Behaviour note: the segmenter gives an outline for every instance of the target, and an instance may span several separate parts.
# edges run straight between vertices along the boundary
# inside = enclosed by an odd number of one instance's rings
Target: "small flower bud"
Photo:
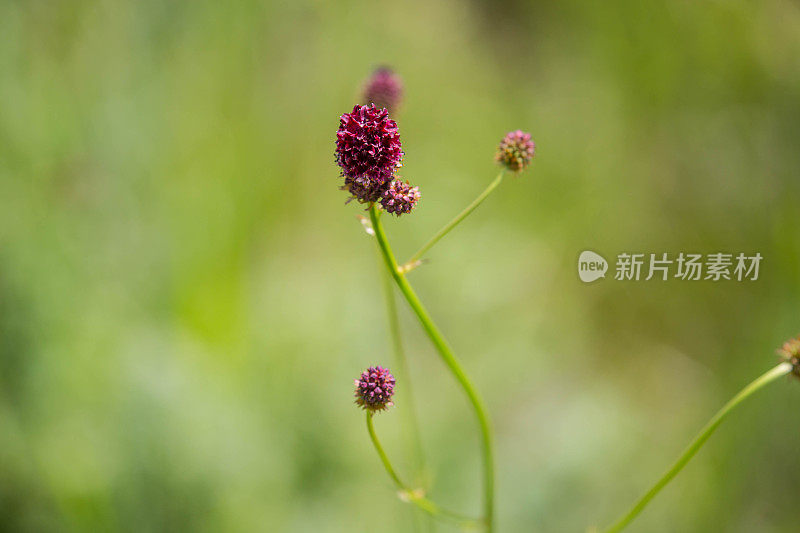
[[[504,165],[510,170],[516,172],[520,172],[528,166],[534,156],[535,146],[530,134],[520,130],[516,130],[508,133],[499,144],[497,153],[495,157],[496,161]]]
[[[790,339],[784,343],[782,347],[778,351],[778,353],[784,361],[789,362],[793,367],[792,373],[796,376],[800,377],[800,336]]]
[[[388,67],[384,66],[376,69],[364,85],[363,92],[363,100],[365,104],[373,104],[378,108],[385,108],[391,113],[395,113],[402,99],[403,89],[401,78]]]
[[[391,400],[394,393],[395,379],[389,371],[389,370],[380,366],[367,368],[355,382],[355,403],[364,409],[372,412],[384,410],[393,404]]]
[[[415,207],[420,197],[419,188],[411,186],[408,182],[404,182],[399,179],[395,179],[383,193],[380,202],[382,206],[387,212],[395,214],[397,216],[408,213]]]

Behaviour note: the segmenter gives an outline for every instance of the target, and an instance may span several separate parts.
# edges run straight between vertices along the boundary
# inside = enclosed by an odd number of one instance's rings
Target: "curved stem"
[[[405,397],[408,398],[407,407],[404,411],[406,424],[409,430],[414,459],[418,470],[418,482],[426,485],[426,465],[414,400],[409,367],[402,341],[395,297],[391,276],[381,267],[381,275],[386,307],[387,319],[395,360],[400,371],[399,376],[404,384],[405,390]],[[377,249],[378,254],[381,261],[380,250]]]
[[[714,416],[701,431],[664,475],[637,501],[631,509],[616,522],[605,530],[605,533],[616,533],[625,528],[666,485],[677,475],[714,432],[728,414],[737,406],[760,389],[792,371],[792,365],[787,362],[783,362],[753,381],[743,389],[727,403]]]
[[[483,457],[484,497],[484,519],[486,523],[487,531],[492,532],[494,521],[494,482],[493,447],[490,424],[488,414],[482,400],[450,347],[424,307],[403,274],[399,271],[398,266],[379,218],[377,209],[373,203],[369,209],[371,221],[388,270],[419,320],[441,357],[465,392],[475,412],[478,421],[482,439]]]
[[[476,199],[442,228],[424,245],[407,261],[408,265],[421,259],[424,254],[441,239],[465,218],[480,205],[501,182],[505,172],[505,168],[498,175]]]
[[[368,431],[374,446],[387,472],[398,487],[403,490],[410,491],[410,490],[400,479],[394,470],[389,459],[379,441],[375,432],[372,420],[374,414],[368,410],[366,414],[366,419]]]
[[[374,429],[373,420],[374,413],[367,410],[366,417],[366,422],[369,435],[374,446],[382,462],[385,469],[396,485],[402,493],[402,499],[406,500],[435,517],[445,519],[456,522],[463,527],[475,527],[476,521],[450,511],[443,509],[408,486],[400,479],[393,467],[380,442]]]

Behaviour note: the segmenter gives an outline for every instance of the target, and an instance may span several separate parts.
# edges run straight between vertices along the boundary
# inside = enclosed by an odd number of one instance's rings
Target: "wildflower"
[[[378,108],[386,108],[391,114],[396,111],[402,99],[403,89],[401,78],[388,67],[382,66],[375,70],[364,86],[363,91],[363,101],[367,104],[373,104]]]
[[[340,118],[340,125],[336,135],[336,146],[335,157],[345,179],[344,189],[348,190],[358,201],[364,203],[377,201],[391,181],[395,170],[401,166],[402,151],[400,139],[396,122],[389,118],[387,109],[378,109],[374,105],[366,106],[356,105],[351,113],[345,113]]]
[[[790,339],[784,343],[782,347],[778,350],[778,354],[787,362],[791,363],[793,366],[793,373],[800,378],[800,336],[797,337]]]
[[[415,207],[420,197],[419,187],[412,187],[408,182],[404,182],[399,179],[395,179],[383,193],[380,202],[383,208],[389,213],[393,213],[397,216],[408,213]]]
[[[516,130],[508,133],[500,142],[496,156],[496,161],[504,165],[510,170],[515,172],[519,172],[525,169],[530,163],[534,156],[535,146],[530,134],[520,130]]]
[[[389,370],[380,366],[370,367],[360,374],[360,378],[355,380],[355,403],[365,409],[373,412],[384,410],[388,407],[393,405],[391,399],[394,393],[395,379],[389,371]]]

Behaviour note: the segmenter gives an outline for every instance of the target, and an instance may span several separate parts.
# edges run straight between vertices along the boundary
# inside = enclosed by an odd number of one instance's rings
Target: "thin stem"
[[[752,382],[743,389],[727,403],[714,416],[701,431],[664,475],[638,500],[630,510],[611,526],[605,530],[605,533],[617,533],[626,527],[647,505],[683,468],[715,431],[727,415],[737,406],[760,389],[792,371],[792,365],[784,361]]]
[[[411,381],[410,371],[402,340],[394,290],[391,277],[380,264],[379,267],[384,295],[389,334],[393,350],[395,365],[395,375],[403,382],[407,401],[407,408],[402,410],[404,424],[406,428],[405,433],[409,438],[412,451],[412,455],[416,470],[415,483],[425,488],[429,487],[426,463],[424,454]],[[413,510],[415,530],[435,530],[434,518],[418,508]],[[377,258],[382,264],[382,259],[379,248],[376,247]]]
[[[433,502],[420,494],[419,491],[414,490],[404,483],[397,474],[393,467],[378,438],[373,425],[373,412],[367,410],[366,417],[366,421],[367,427],[372,443],[382,462],[385,469],[402,494],[402,499],[406,500],[435,517],[445,519],[456,522],[463,527],[475,527],[476,521],[456,513],[443,509]]]
[[[505,173],[505,168],[498,175],[476,199],[442,228],[424,245],[408,260],[406,264],[411,264],[421,259],[424,254],[441,239],[481,204],[501,182]]]
[[[425,485],[427,471],[418,420],[417,418],[409,367],[405,352],[401,335],[394,290],[391,277],[382,267],[381,276],[384,293],[388,326],[394,354],[394,358],[400,371],[399,376],[402,380],[408,407],[404,410],[406,425],[408,426],[415,462],[418,469],[419,482]],[[378,248],[378,259],[383,261]]]
[[[450,347],[411,287],[404,275],[400,272],[396,261],[379,218],[377,209],[373,203],[369,209],[371,221],[388,270],[419,320],[443,360],[465,392],[475,412],[479,425],[482,441],[483,454],[484,500],[484,518],[488,532],[493,531],[494,519],[494,480],[493,447],[490,424],[488,414],[482,400]]]
[[[367,411],[366,416],[367,426],[372,442],[387,472],[397,486],[403,490],[410,491],[410,488],[404,484],[394,470],[388,457],[382,447],[375,432],[372,420],[374,415],[371,411]]]

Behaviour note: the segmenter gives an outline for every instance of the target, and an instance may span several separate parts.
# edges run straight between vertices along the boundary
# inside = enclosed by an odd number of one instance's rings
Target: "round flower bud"
[[[388,407],[393,405],[391,399],[394,393],[395,379],[389,371],[389,370],[380,366],[367,368],[355,382],[355,403],[364,409],[372,412],[384,410]]]
[[[534,156],[535,146],[530,134],[520,130],[516,130],[508,133],[499,144],[497,153],[495,157],[496,161],[504,165],[510,170],[515,172],[519,172],[525,169],[530,163]]]
[[[387,212],[395,214],[397,216],[408,213],[415,208],[420,196],[419,187],[412,187],[408,182],[404,182],[399,179],[394,179],[383,193],[380,202],[382,206]]]
[[[402,99],[403,89],[401,78],[388,67],[384,66],[376,69],[364,85],[363,92],[363,101],[367,104],[373,104],[378,108],[386,108],[390,113],[394,113],[397,109]]]
[[[793,365],[793,374],[800,377],[800,336],[787,340],[778,351],[778,353],[782,358]]]
[[[336,144],[335,157],[345,179],[344,189],[348,190],[358,201],[364,203],[377,201],[392,179],[394,171],[399,167],[403,153],[397,126],[394,120],[390,119],[386,110],[377,108],[373,105],[367,106],[356,105],[351,113],[345,113],[340,118],[340,125],[336,135]]]

